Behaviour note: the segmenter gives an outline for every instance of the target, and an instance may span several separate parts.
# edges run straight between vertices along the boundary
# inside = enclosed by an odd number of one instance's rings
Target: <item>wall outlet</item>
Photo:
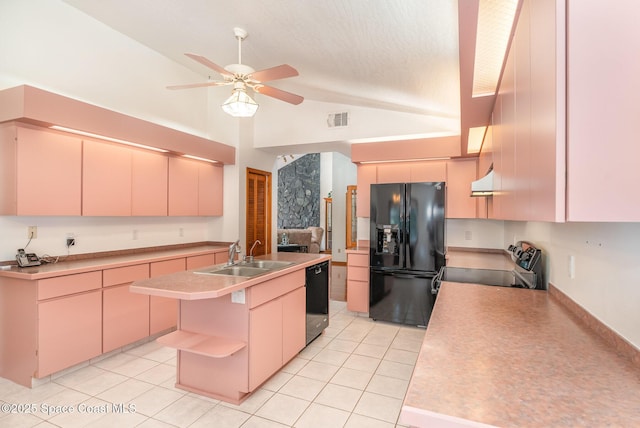
[[[132,232],[132,238],[133,240],[137,240],[138,238],[138,230],[134,229]]]
[[[28,233],[27,238],[30,239],[36,239],[37,237],[37,226],[28,226]]]
[[[179,237],[184,237],[184,229],[181,227],[178,232]]]
[[[66,238],[66,246],[69,247],[74,246],[75,244],[75,238],[68,238],[70,237]]]
[[[464,235],[464,239],[468,241],[473,239],[472,231],[465,231]]]

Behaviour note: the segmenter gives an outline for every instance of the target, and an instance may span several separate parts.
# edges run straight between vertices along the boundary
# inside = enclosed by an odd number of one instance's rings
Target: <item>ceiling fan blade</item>
[[[175,90],[180,89],[186,89],[202,87],[216,86],[220,86],[227,85],[231,84],[233,82],[221,81],[210,81],[212,82],[198,83],[193,84],[175,85],[167,86],[167,89]]]
[[[230,73],[222,67],[216,64],[204,57],[200,55],[189,53],[185,53],[185,55],[194,60],[200,63],[217,72],[223,76],[227,76],[232,77],[232,74]]]
[[[282,65],[278,66],[267,69],[257,71],[250,74],[249,77],[253,80],[260,82],[265,82],[280,79],[297,76],[299,75],[298,71],[286,63]]]
[[[253,88],[258,93],[263,94],[292,104],[297,105],[301,103],[304,99],[303,97],[286,91],[269,86],[262,85],[258,85]]]

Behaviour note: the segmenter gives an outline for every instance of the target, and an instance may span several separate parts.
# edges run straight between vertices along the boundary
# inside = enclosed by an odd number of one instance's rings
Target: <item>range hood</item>
[[[492,167],[487,174],[483,177],[471,183],[471,197],[488,196],[492,196],[494,193],[494,172]]]

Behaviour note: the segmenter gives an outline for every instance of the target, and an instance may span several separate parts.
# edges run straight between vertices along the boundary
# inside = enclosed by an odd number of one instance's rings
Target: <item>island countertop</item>
[[[640,370],[632,360],[619,354],[600,337],[574,316],[549,293],[544,291],[448,282],[443,281],[404,402],[400,422],[412,426],[468,427],[472,426],[529,427],[576,426],[640,426]],[[497,264],[501,263],[500,255],[490,255]],[[463,254],[463,258],[476,256]],[[481,263],[476,267],[487,267]]]
[[[258,257],[255,260],[271,260],[292,262],[291,265],[259,276],[247,277],[220,275],[198,274],[193,270],[137,281],[130,286],[130,291],[138,293],[187,300],[195,300],[217,298],[281,276],[297,270],[332,259],[330,255],[323,254],[293,253],[281,252]]]

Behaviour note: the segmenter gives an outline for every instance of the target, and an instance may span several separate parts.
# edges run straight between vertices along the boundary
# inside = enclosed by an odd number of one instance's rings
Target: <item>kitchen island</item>
[[[622,355],[560,303],[558,290],[545,291],[447,282],[443,281],[404,402],[400,422],[409,426],[426,427],[498,426],[502,427],[603,426],[640,426],[640,369],[628,356]],[[503,255],[460,254],[455,263],[453,253],[450,265],[487,268],[486,259],[492,268],[503,268]]]
[[[178,353],[176,387],[199,394],[233,403],[239,403],[281,368],[304,348],[306,333],[305,323],[306,317],[305,268],[331,259],[325,254],[277,253],[255,259],[290,263],[286,266],[254,277],[230,276],[205,273],[201,270],[182,272],[134,282],[130,288],[132,292],[179,299],[178,327],[176,331],[158,339],[163,345],[176,348]],[[219,266],[204,271],[217,270]]]

